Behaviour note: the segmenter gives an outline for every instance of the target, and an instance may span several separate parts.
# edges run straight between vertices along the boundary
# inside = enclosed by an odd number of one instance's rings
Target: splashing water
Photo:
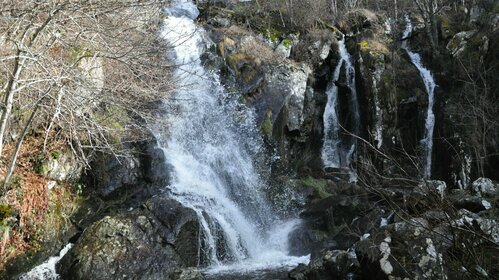
[[[425,133],[424,138],[419,142],[425,147],[423,179],[427,179],[431,178],[432,160],[433,136],[435,121],[435,116],[433,112],[434,98],[434,92],[436,85],[432,74],[423,64],[420,55],[411,51],[408,45],[408,38],[411,34],[413,30],[412,24],[408,15],[405,15],[406,28],[403,34],[403,39],[402,48],[406,51],[410,58],[412,63],[416,66],[425,85],[426,91],[428,95],[428,104],[425,123]]]
[[[177,88],[172,99],[167,101],[175,114],[167,115],[171,122],[168,135],[162,135],[160,129],[156,129],[156,135],[163,147],[167,163],[172,166],[173,174],[170,189],[173,197],[184,205],[196,211],[202,231],[201,235],[203,240],[201,248],[209,273],[232,269],[258,269],[272,267],[293,266],[303,262],[308,262],[309,257],[288,257],[287,236],[298,225],[299,220],[282,221],[273,210],[263,193],[266,187],[265,182],[256,171],[255,163],[263,144],[255,127],[253,112],[239,103],[235,94],[230,94],[221,86],[218,75],[205,69],[200,60],[201,55],[205,52],[209,44],[205,31],[193,22],[199,13],[195,5],[189,0],[178,0],[172,2],[172,8],[165,9],[167,16],[163,23],[162,36],[172,47],[168,55],[178,66],[173,75]]]
[[[19,280],[56,280],[61,279],[59,275],[56,272],[55,266],[64,255],[72,248],[73,244],[69,243],[61,250],[58,256],[51,257],[46,261],[40,265],[34,268],[25,274],[20,277]]]

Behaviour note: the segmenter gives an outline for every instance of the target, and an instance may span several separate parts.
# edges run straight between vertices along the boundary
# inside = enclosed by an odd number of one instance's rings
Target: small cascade
[[[344,126],[351,134],[358,135],[360,131],[360,117],[355,78],[356,75],[353,60],[345,45],[345,36],[338,42],[340,58],[334,71],[326,92],[328,99],[323,117],[324,125],[324,139],[322,151],[322,158],[324,167],[344,168],[348,168],[353,158],[356,148],[356,142],[354,138],[350,136],[345,136],[341,134]],[[340,80],[341,68],[345,66],[346,84],[350,92],[348,97],[349,109],[347,120],[340,120],[339,107],[339,89],[336,83]],[[350,127],[346,128],[345,124],[348,120]]]
[[[405,17],[406,28],[403,34],[403,40],[402,47],[407,53],[410,58],[412,63],[416,66],[425,85],[426,91],[428,95],[428,105],[426,114],[424,138],[420,141],[424,148],[424,162],[423,179],[431,179],[432,159],[433,135],[435,120],[435,116],[433,111],[434,99],[434,92],[436,85],[432,73],[426,68],[424,66],[420,55],[410,50],[408,43],[408,38],[411,34],[413,30],[412,22],[407,14]]]
[[[288,256],[287,236],[299,224],[299,220],[281,220],[263,194],[267,184],[257,171],[255,163],[261,153],[260,149],[264,146],[255,125],[253,112],[239,103],[237,94],[230,94],[221,86],[219,76],[203,67],[200,58],[209,45],[205,31],[194,22],[199,13],[196,6],[189,0],[175,0],[166,11],[167,16],[163,23],[163,37],[172,47],[168,57],[178,65],[173,75],[177,88],[173,97],[166,101],[173,112],[166,117],[170,123],[167,133],[162,133],[162,128],[155,128],[157,138],[163,147],[167,163],[173,168],[172,181],[169,188],[173,197],[184,205],[196,211],[201,227],[201,265],[207,265],[211,274],[226,269],[257,269],[295,265],[308,261],[308,257],[296,257]]]
[[[56,273],[56,265],[67,252],[73,247],[73,243],[68,243],[59,253],[59,255],[51,257],[43,263],[37,266],[28,272],[20,276],[18,280],[30,280],[34,279],[47,280],[58,280],[62,278]]]

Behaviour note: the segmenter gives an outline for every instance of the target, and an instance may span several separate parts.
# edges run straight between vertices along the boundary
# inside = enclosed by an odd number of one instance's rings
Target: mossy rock
[[[238,52],[228,55],[226,59],[227,63],[227,64],[230,68],[236,71],[240,71],[239,70],[244,64],[251,63],[251,64],[255,63],[255,57],[252,56],[242,52]]]
[[[318,179],[311,177],[313,176],[309,176],[304,179],[300,179],[300,184],[306,187],[308,187],[314,189],[317,194],[321,199],[329,197],[333,194],[327,192],[327,181],[324,179]]]
[[[12,215],[13,210],[12,210],[11,206],[10,206],[6,204],[0,204],[0,225],[2,225],[4,220],[8,218]]]
[[[272,137],[273,128],[272,119],[272,110],[268,108],[265,114],[265,118],[263,122],[262,121],[261,129],[264,135],[269,138]]]
[[[279,42],[281,37],[283,36],[282,32],[276,29],[272,28],[268,28],[264,30],[263,34],[262,34],[264,38],[270,41],[271,43],[275,44]]]
[[[72,46],[74,47],[70,47],[69,60],[72,61],[77,61],[79,58],[84,57],[91,57],[95,55],[95,51],[79,46]]]

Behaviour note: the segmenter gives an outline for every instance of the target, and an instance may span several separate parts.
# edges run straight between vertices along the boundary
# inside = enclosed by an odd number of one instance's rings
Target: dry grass
[[[21,149],[15,176],[8,188],[0,198],[0,204],[11,210],[11,217],[4,217],[0,224],[0,272],[8,261],[31,250],[38,250],[47,232],[61,230],[65,221],[58,219],[61,214],[68,211],[74,211],[75,203],[77,196],[73,194],[69,187],[56,187],[49,191],[48,186],[50,180],[35,172],[34,167],[41,152],[43,144],[43,139],[29,136]],[[9,159],[13,151],[13,144],[5,146],[4,163]],[[6,169],[3,165],[0,169],[0,175],[3,179]],[[55,150],[62,143],[54,143],[50,148]]]

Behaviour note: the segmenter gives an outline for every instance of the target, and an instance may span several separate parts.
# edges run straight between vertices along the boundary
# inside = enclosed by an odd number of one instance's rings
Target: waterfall
[[[435,117],[433,112],[435,83],[432,73],[423,65],[420,55],[411,51],[408,45],[408,38],[411,34],[413,30],[412,24],[408,15],[405,15],[406,28],[403,34],[403,39],[402,48],[405,49],[410,58],[412,63],[416,66],[425,85],[426,91],[428,95],[428,104],[425,123],[425,131],[424,138],[420,141],[424,148],[424,163],[423,178],[427,179],[431,178],[432,158],[433,138],[433,134],[435,122]]]
[[[217,74],[204,68],[200,60],[201,55],[205,52],[209,44],[205,31],[193,22],[199,14],[196,6],[189,0],[177,0],[172,2],[172,7],[165,10],[166,16],[163,23],[162,35],[171,46],[168,56],[177,66],[173,74],[173,78],[176,84],[174,95],[166,101],[172,113],[167,115],[169,122],[168,133],[162,133],[160,128],[155,130],[164,151],[167,163],[172,167],[172,181],[169,188],[173,197],[184,205],[196,211],[201,227],[201,254],[204,259],[203,264],[208,265],[212,271],[234,268],[241,269],[255,269],[296,265],[301,262],[308,262],[308,257],[288,257],[287,236],[298,225],[299,220],[283,220],[275,213],[264,195],[267,182],[257,173],[256,162],[263,144],[254,121],[254,113],[238,102],[238,96],[227,92],[221,84]]]
[[[59,253],[59,255],[51,257],[43,263],[35,267],[28,272],[20,276],[18,280],[29,280],[34,279],[53,280],[57,280],[62,278],[56,273],[56,265],[63,256],[72,248],[73,244],[69,242]]]
[[[322,151],[322,158],[324,166],[337,168],[350,166],[356,147],[356,141],[351,137],[342,137],[341,132],[343,124],[341,124],[338,109],[339,105],[338,87],[336,84],[340,77],[342,67],[345,66],[346,84],[350,92],[349,97],[349,120],[351,124],[349,131],[355,135],[358,135],[360,131],[360,117],[355,80],[356,75],[353,60],[345,45],[345,36],[338,42],[340,58],[336,67],[333,72],[332,77],[326,92],[328,99],[323,116],[324,128],[324,139]]]

